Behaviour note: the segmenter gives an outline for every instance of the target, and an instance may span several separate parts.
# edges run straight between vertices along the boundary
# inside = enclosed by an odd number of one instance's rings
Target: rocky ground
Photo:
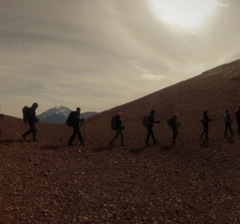
[[[141,124],[128,122],[124,131],[126,147],[121,147],[119,138],[113,147],[109,147],[108,143],[115,133],[109,129],[110,124],[92,124],[86,120],[84,130],[86,145],[81,147],[76,139],[73,147],[65,146],[72,130],[65,126],[43,123],[38,123],[38,134],[39,142],[25,142],[20,136],[29,128],[24,125],[20,119],[5,116],[0,141],[0,194],[1,210],[0,223],[160,223],[240,223],[240,192],[240,169],[240,135],[236,134],[236,124],[233,124],[234,136],[225,138],[223,134],[223,125],[210,124],[210,140],[201,142],[199,135],[202,130],[200,121],[191,127],[185,120],[179,130],[177,145],[171,145],[171,133],[165,121],[154,127],[155,134],[159,143],[148,147],[144,145],[146,131]]]

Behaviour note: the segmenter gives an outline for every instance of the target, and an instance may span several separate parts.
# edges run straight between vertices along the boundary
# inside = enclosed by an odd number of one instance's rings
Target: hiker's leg
[[[123,130],[120,130],[121,141],[121,145],[124,145],[124,141]]]
[[[238,128],[238,133],[240,133],[240,119],[237,120]]]
[[[149,138],[151,134],[152,128],[153,127],[148,127],[148,130],[146,140],[146,144],[148,144]]]
[[[77,133],[80,143],[83,143],[83,139],[81,133],[79,126],[77,126]]]
[[[225,135],[227,135],[228,125],[227,121],[226,123],[225,121]]]
[[[34,122],[30,122],[32,121],[28,122],[29,124],[30,129],[22,136],[26,136],[32,133],[33,133],[34,127]]]
[[[205,132],[205,127],[203,123],[203,129],[204,129],[202,133],[201,134],[201,138],[203,136]]]
[[[73,126],[73,133],[70,139],[69,138],[68,144],[71,144],[77,135],[77,130],[76,126]]]
[[[178,132],[176,127],[172,127],[173,135],[173,142],[174,144],[178,133]]]
[[[119,134],[119,129],[116,130],[116,134],[115,136],[110,142],[112,145],[114,141],[116,141],[114,140],[118,138]]]
[[[36,138],[37,129],[36,128],[36,122],[34,122],[33,127],[33,140],[37,139]]]
[[[208,124],[205,124],[204,130],[205,128],[206,139],[208,139]]]
[[[151,129],[151,135],[154,143],[156,143],[156,140],[154,134],[153,129]]]
[[[231,135],[233,135],[233,132],[231,127],[231,123],[229,123],[229,127]]]

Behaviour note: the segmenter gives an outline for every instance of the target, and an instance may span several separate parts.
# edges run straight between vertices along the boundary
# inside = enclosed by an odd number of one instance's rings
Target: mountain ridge
[[[72,110],[69,109],[69,108],[62,106],[55,106],[42,113],[37,116],[40,120],[42,122],[52,123],[59,124],[63,124],[65,123],[67,119],[69,114]],[[97,112],[85,112],[80,114],[81,118],[87,119],[88,118],[97,114]]]

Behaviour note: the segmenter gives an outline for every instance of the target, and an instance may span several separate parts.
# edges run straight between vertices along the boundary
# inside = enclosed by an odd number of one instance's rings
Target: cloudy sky
[[[38,102],[39,106],[37,115],[54,106],[62,105],[74,110],[78,106],[82,107],[82,112],[91,111],[103,111],[139,98],[178,82],[200,74],[204,71],[225,63],[240,59],[240,46],[239,42],[240,32],[240,0],[235,0],[0,0],[0,97],[1,113],[17,117],[22,117],[21,109],[26,105],[30,106],[34,102]]]

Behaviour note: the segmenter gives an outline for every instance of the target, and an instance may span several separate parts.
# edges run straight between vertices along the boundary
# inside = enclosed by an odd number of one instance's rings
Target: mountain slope
[[[204,109],[208,109],[211,114],[220,118],[224,112],[225,108],[229,108],[232,113],[240,102],[240,59],[231,63],[220,66],[205,72],[198,76],[158,91],[139,99],[103,112],[88,120],[95,123],[98,122],[108,122],[110,117],[119,111],[123,112],[124,121],[140,122],[144,114],[148,114],[151,109],[155,109],[157,112],[156,116],[161,117],[164,119],[176,112],[183,118],[190,115],[196,117],[200,117]]]
[[[86,144],[80,147],[77,137],[72,147],[67,147],[67,143],[72,133],[72,128],[62,125],[39,122],[37,125],[39,142],[30,141],[26,143],[21,136],[29,128],[19,119],[4,115],[0,143],[0,190],[1,194],[0,199],[0,223],[61,223],[235,223],[239,223],[240,217],[239,208],[240,192],[240,136],[236,132],[236,123],[234,119],[233,112],[240,102],[239,91],[239,60],[213,69],[193,78],[156,92],[137,100],[98,114],[86,120],[80,128]],[[147,131],[141,123],[142,116],[153,108],[157,110],[155,118],[161,120],[160,125],[155,125],[153,129],[159,143],[146,147],[145,142]],[[121,147],[119,137],[114,143],[114,147],[109,147],[109,142],[116,133],[110,129],[111,116],[116,114],[119,110],[123,112],[124,132],[124,142],[127,147]],[[178,112],[181,125],[176,145],[172,145],[172,132],[167,125],[166,118],[174,112]],[[209,117],[214,118],[209,127],[209,141],[201,141],[199,136],[202,131],[200,120],[202,112],[206,107],[209,111]],[[230,109],[234,122],[232,128],[236,135],[225,137],[223,117],[226,106]]]

